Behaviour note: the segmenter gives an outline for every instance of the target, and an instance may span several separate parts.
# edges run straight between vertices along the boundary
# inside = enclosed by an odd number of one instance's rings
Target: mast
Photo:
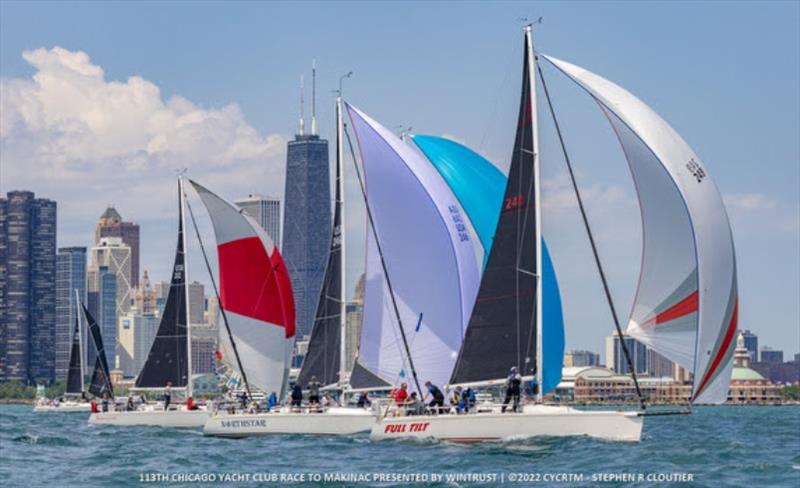
[[[80,302],[79,293],[78,289],[74,289],[75,297],[75,304],[76,318],[78,322],[79,349],[80,353],[80,366],[81,388],[81,392],[84,393],[85,383],[84,381],[85,377],[84,352],[83,345],[83,335],[81,326],[82,322],[80,316],[81,315],[79,310]]]
[[[187,397],[193,396],[192,375],[192,352],[191,329],[188,268],[188,249],[186,243],[186,224],[185,220],[186,202],[186,195],[184,189],[184,185],[182,175],[178,178],[180,197],[180,208],[182,232],[181,235],[184,257],[184,288],[186,316],[186,331],[187,353],[187,382],[186,391]]]
[[[346,278],[345,220],[344,203],[343,134],[342,102],[341,88],[336,100],[336,116],[337,134],[336,138],[337,182],[337,204],[339,208],[339,214],[340,264],[340,334],[339,385],[344,396],[346,369],[347,371],[346,358]]]
[[[536,84],[536,73],[537,59],[534,53],[532,24],[527,24],[524,29],[526,40],[528,63],[528,72],[530,87],[530,95],[531,121],[533,136],[533,158],[534,198],[536,257],[536,310],[535,314],[536,332],[536,362],[535,366],[537,387],[536,401],[541,404],[543,387],[542,312],[542,288],[541,213],[540,164]]]

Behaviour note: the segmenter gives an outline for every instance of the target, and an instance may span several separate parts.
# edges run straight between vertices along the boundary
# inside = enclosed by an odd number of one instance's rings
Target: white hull
[[[376,421],[376,417],[373,411],[364,409],[335,407],[319,413],[314,412],[306,413],[292,413],[283,411],[253,414],[246,414],[242,413],[232,414],[220,412],[209,417],[203,429],[204,435],[236,438],[261,435],[288,434],[323,435],[347,435],[362,432],[369,432]]]
[[[388,417],[380,419],[372,428],[370,439],[377,440],[403,438],[431,438],[454,442],[469,443],[487,441],[496,441],[543,436],[585,436],[612,441],[637,442],[640,438],[644,419],[635,412],[588,410],[577,410],[570,407],[537,405],[525,406],[523,413],[501,413],[497,411],[460,415],[449,414],[435,415]]]
[[[184,409],[167,411],[151,409],[131,411],[113,411],[90,414],[89,423],[95,425],[135,426],[133,425],[184,428],[195,428],[202,427],[210,415],[207,410],[188,410]]]
[[[33,411],[37,413],[71,412],[91,412],[91,405],[87,402],[63,402],[57,406],[46,404],[38,404],[34,407]]]

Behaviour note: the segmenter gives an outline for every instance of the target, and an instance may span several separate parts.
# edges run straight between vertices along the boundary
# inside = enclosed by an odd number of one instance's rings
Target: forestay
[[[455,361],[476,295],[479,278],[478,262],[456,198],[434,168],[417,152],[381,125],[354,107],[346,105],[357,138],[364,169],[367,198],[408,342],[412,359],[421,380],[429,380],[440,385],[446,383]],[[358,363],[392,385],[410,372],[374,236],[368,230],[364,315]]]
[[[619,138],[632,174],[639,198],[643,232],[642,263],[638,288],[626,332],[692,372],[694,376],[692,401],[696,403],[720,403],[726,401],[731,374],[735,332],[737,325],[737,284],[734,248],[728,218],[720,195],[700,158],[664,120],[640,100],[616,84],[577,66],[545,55],[547,60],[590,93],[600,106]]]
[[[216,238],[218,255],[220,306],[224,310],[248,383],[266,392],[275,392],[282,396],[285,387],[295,335],[295,309],[289,276],[281,255],[270,236],[251,218],[231,204],[192,180],[192,185],[202,200],[212,220]],[[237,362],[224,354],[233,351],[223,351],[222,360],[238,372]]]

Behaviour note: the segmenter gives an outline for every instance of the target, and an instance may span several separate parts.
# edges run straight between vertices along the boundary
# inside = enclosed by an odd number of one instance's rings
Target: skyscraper
[[[203,284],[195,281],[188,285],[189,303],[189,324],[203,324],[204,322],[205,303],[204,286]]]
[[[583,367],[598,366],[600,363],[599,354],[585,350],[573,350],[566,353],[564,357],[564,367]]]
[[[97,305],[98,313],[95,317],[101,330],[104,350],[108,364],[116,364],[117,324],[117,289],[118,279],[116,274],[112,272],[105,266],[100,266],[97,273],[98,275]]]
[[[631,370],[628,364],[618,335],[616,333],[606,337],[606,367],[614,371],[619,374],[629,374]],[[647,347],[642,343],[628,336],[624,336],[625,344],[630,355],[636,374],[644,374],[648,372],[648,354]]]
[[[96,226],[95,239],[95,244],[98,245],[103,237],[118,237],[131,249],[130,268],[130,286],[134,288],[138,286],[139,282],[139,270],[140,263],[139,259],[140,235],[140,230],[139,225],[131,222],[124,222],[121,216],[113,206],[109,206],[101,216]]]
[[[120,357],[120,366],[125,376],[135,377],[144,365],[156,335],[159,323],[158,319],[154,312],[144,312],[134,306],[130,311],[119,318],[118,356]]]
[[[273,240],[278,248],[281,249],[280,220],[280,200],[276,198],[255,194],[251,194],[246,198],[242,198],[235,201],[236,205],[240,207],[246,214],[256,220]]]
[[[7,198],[0,198],[0,381],[18,381],[29,382],[37,380],[51,381],[55,380],[55,368],[56,226],[57,207],[55,201],[35,198],[33,193],[28,191],[12,191],[7,194]]]
[[[750,355],[750,362],[758,362],[758,339],[757,335],[753,333],[749,330],[744,330],[742,333],[744,339],[744,343],[745,347]]]
[[[64,247],[58,249],[56,260],[56,290],[55,369],[56,379],[66,381],[66,376],[68,371],[74,326],[79,306],[76,299],[75,292],[77,289],[81,302],[86,302],[86,273],[87,251],[86,247]],[[88,329],[82,318],[84,326],[83,331],[83,338],[84,350],[88,344]]]
[[[132,252],[130,247],[124,243],[120,237],[103,237],[97,245],[91,248],[87,278],[88,291],[95,291],[99,290],[98,271],[100,267],[106,267],[108,272],[112,273],[116,276],[117,282],[116,288],[117,296],[116,306],[118,316],[128,312],[133,296],[133,289],[131,285],[131,258]]]
[[[783,350],[776,350],[768,346],[764,346],[761,350],[760,357],[761,362],[766,363],[783,363]]]
[[[332,229],[328,141],[320,138],[316,133],[316,122],[312,91],[312,134],[305,134],[304,130],[301,83],[300,130],[293,141],[288,142],[285,187],[285,201],[282,254],[291,277],[296,309],[297,336],[304,336],[310,333],[322,283]]]

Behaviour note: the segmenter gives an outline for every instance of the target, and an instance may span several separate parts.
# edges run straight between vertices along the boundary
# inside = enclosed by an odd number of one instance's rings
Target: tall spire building
[[[299,336],[310,334],[315,310],[322,284],[331,232],[331,203],[328,140],[320,139],[316,132],[315,104],[312,104],[311,134],[305,134],[303,116],[301,87],[301,105],[299,131],[294,140],[288,143],[285,186],[285,201],[282,254],[291,277],[296,309],[296,325]],[[315,75],[312,79],[312,93],[314,89]]]
[[[96,225],[95,240],[95,245],[98,245],[103,237],[118,237],[131,249],[130,272],[130,286],[134,288],[139,285],[139,258],[140,236],[140,229],[139,225],[132,222],[124,222],[119,212],[110,204],[101,216]]]

